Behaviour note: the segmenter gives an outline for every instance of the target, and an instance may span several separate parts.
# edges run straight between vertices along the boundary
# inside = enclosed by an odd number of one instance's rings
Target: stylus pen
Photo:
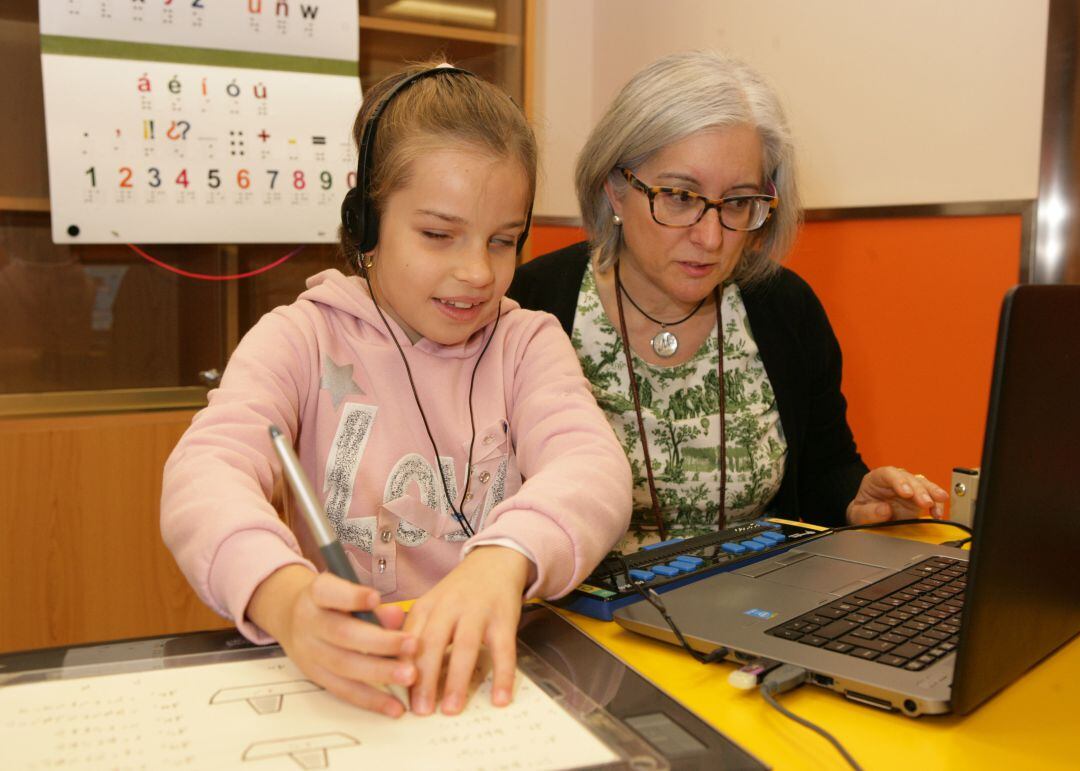
[[[277,427],[271,424],[269,431],[273,445],[282,463],[285,476],[295,496],[331,573],[354,583],[360,582],[339,541],[328,523],[324,508],[314,491],[291,445],[287,442],[284,433]],[[357,619],[378,625],[378,618],[371,611],[355,611],[351,614]]]
[[[330,572],[337,576],[357,584],[361,583],[328,522],[323,505],[315,493],[291,445],[287,442],[283,433],[277,426],[271,424],[269,431],[272,443],[282,463],[285,476],[296,498],[321,551]],[[395,683],[385,683],[387,690],[403,704],[406,710],[411,709],[408,689]],[[377,625],[381,625],[375,614],[369,611],[353,611],[352,615],[357,619]]]

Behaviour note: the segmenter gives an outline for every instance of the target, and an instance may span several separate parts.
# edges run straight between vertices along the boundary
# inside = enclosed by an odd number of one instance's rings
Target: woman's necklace
[[[616,295],[624,295],[640,314],[650,321],[659,325],[660,329],[651,340],[651,346],[656,355],[662,358],[669,358],[677,352],[680,343],[674,333],[670,332],[668,328],[682,324],[696,314],[704,304],[706,297],[702,299],[687,315],[677,321],[669,322],[660,321],[643,310],[629,294],[621,282],[618,261],[615,266]]]
[[[667,529],[663,519],[653,473],[648,442],[642,415],[638,383],[633,366],[622,301],[621,283],[616,262],[616,300],[624,355],[628,373],[636,416],[639,436],[643,450],[647,480],[651,497],[652,512],[662,541],[667,540]],[[724,360],[722,315],[720,290],[717,286],[713,291],[716,308],[717,338],[718,348],[720,446],[719,450],[720,482],[720,498],[718,520],[718,529],[722,529],[725,522],[726,490],[726,398],[724,376]]]

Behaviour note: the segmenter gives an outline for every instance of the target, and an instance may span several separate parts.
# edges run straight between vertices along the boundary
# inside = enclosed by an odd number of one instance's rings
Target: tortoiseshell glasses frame
[[[750,232],[763,228],[779,204],[779,198],[775,194],[755,193],[730,195],[715,200],[695,192],[673,187],[648,185],[624,167],[617,167],[629,184],[647,196],[650,204],[650,212],[654,221],[666,227],[687,228],[697,224],[710,209],[716,209],[722,226],[731,231]]]

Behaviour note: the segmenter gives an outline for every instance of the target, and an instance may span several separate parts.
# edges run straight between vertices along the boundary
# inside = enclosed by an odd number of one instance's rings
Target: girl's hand
[[[864,476],[857,494],[847,508],[847,521],[852,524],[866,524],[900,518],[917,516],[923,511],[929,509],[931,516],[936,519],[945,519],[944,504],[948,499],[949,493],[920,474],[913,474],[901,468],[885,466],[873,469]]]
[[[420,637],[420,651],[416,659],[418,676],[410,695],[412,711],[421,715],[431,714],[435,710],[440,675],[447,649],[452,647],[447,663],[441,706],[443,714],[459,714],[465,706],[468,688],[476,665],[481,644],[488,648],[493,662],[492,703],[499,707],[510,703],[516,663],[516,636],[523,594],[533,568],[531,560],[515,550],[499,546],[480,546],[469,553],[459,565],[413,604],[405,624],[405,632]]]
[[[415,681],[417,669],[411,658],[418,648],[416,636],[400,631],[404,618],[403,609],[392,605],[380,606],[378,592],[327,573],[316,574],[301,565],[289,565],[275,572],[258,586],[248,606],[247,617],[277,639],[293,662],[312,680],[340,698],[362,708],[395,717],[402,715],[406,706],[378,685],[391,683],[408,686]],[[382,626],[360,621],[350,614],[358,609],[374,611]]]

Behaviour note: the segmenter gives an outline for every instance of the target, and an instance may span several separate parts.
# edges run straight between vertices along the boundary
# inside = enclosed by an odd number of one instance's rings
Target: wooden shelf
[[[392,19],[381,17],[360,15],[360,24],[361,30],[374,30],[442,39],[460,40],[502,46],[520,46],[522,42],[521,36],[509,33],[481,30],[438,24]]]
[[[42,197],[0,196],[0,211],[15,211],[46,212],[50,212],[50,202],[48,198]]]

